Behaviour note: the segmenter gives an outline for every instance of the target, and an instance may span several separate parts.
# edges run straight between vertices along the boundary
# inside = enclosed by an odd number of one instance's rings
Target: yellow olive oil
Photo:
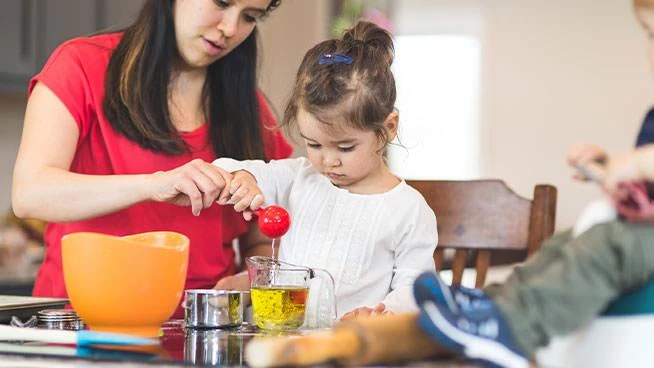
[[[251,294],[254,320],[259,328],[271,330],[289,330],[298,328],[304,323],[307,295],[308,297],[308,287],[286,286],[275,286],[273,287],[251,287]]]

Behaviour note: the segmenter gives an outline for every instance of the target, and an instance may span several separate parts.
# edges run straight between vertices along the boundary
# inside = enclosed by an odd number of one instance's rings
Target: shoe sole
[[[430,338],[441,346],[450,350],[455,353],[463,355],[465,347],[457,342],[451,339],[436,327],[427,313],[422,309],[419,315],[418,319],[418,323],[420,327]]]
[[[526,368],[530,366],[528,360],[512,351],[502,344],[495,341],[479,337],[463,332],[444,318],[433,301],[426,301],[421,305],[424,312],[434,326],[440,336],[450,341],[440,341],[450,348],[457,347],[453,350],[459,351],[463,351],[466,357],[482,359],[506,368]]]

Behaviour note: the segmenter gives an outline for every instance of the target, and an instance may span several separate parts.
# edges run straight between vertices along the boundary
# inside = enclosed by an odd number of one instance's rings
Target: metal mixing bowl
[[[213,289],[192,289],[185,291],[185,299],[184,303],[185,315],[185,326],[193,328],[225,328],[241,326],[243,321],[244,299],[244,294],[249,293],[248,291],[215,290]]]

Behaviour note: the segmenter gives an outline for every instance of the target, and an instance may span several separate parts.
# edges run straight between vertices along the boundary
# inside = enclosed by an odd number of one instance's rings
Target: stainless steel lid
[[[38,328],[73,330],[78,330],[83,328],[84,324],[74,310],[66,309],[45,309],[47,310],[42,310],[37,313]]]
[[[37,318],[44,321],[57,320],[59,321],[64,320],[78,320],[80,319],[74,311],[69,309],[45,309],[47,310],[42,310],[37,313]]]

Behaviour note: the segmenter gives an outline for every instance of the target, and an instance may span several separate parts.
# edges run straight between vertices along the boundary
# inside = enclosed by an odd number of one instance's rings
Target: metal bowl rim
[[[195,295],[208,295],[212,296],[219,295],[223,295],[240,294],[249,293],[249,291],[229,290],[204,289],[189,289],[184,291],[186,292],[184,293]]]

